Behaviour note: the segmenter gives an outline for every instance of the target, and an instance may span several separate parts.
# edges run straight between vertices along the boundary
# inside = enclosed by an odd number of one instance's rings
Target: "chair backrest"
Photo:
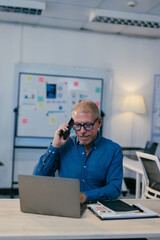
[[[150,198],[156,198],[160,199],[160,162],[158,157],[157,156],[141,152],[136,152],[139,161],[140,161],[144,175],[144,177],[146,188],[145,193],[144,195]]]
[[[158,144],[157,142],[147,141],[145,146],[144,151],[146,153],[153,154],[154,155],[156,151]]]
[[[159,143],[156,149],[155,155],[159,157],[160,160],[160,143]]]

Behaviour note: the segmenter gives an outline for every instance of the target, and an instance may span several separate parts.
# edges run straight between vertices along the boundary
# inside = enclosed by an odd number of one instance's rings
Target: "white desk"
[[[60,217],[32,214],[22,213],[19,208],[19,199],[0,199],[0,240],[4,239],[11,240],[29,240],[27,239],[46,240],[44,239],[51,240],[56,239],[61,240],[67,239],[71,240],[76,239],[118,239],[141,238],[145,238],[157,240],[160,239],[160,218],[137,219],[113,220],[102,221],[100,219],[87,209],[81,218],[77,219],[73,218]],[[160,214],[160,200],[124,200],[129,203],[134,202],[134,203],[138,202]]]
[[[141,177],[142,179],[142,195],[144,191],[144,188],[143,173],[140,163],[138,162],[140,161],[133,160],[128,158],[124,156],[123,159],[123,165],[125,168],[129,168],[128,169],[133,171],[136,172],[136,199],[139,199],[140,197],[140,189]]]

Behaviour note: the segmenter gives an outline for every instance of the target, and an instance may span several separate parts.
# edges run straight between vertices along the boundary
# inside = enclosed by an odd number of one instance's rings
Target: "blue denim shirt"
[[[87,202],[94,202],[100,199],[115,199],[119,197],[121,193],[121,188],[123,172],[122,159],[123,159],[121,147],[116,143],[99,135],[97,138],[90,146],[89,154],[86,157],[85,149],[83,145],[79,143],[79,140],[74,136],[69,138],[65,145],[64,145],[59,148],[52,147],[51,143],[45,154],[41,156],[39,161],[34,170],[33,174],[36,175],[50,176],[54,176],[56,170],[58,170],[59,177],[79,179],[80,183],[80,191],[86,194],[87,198]]]

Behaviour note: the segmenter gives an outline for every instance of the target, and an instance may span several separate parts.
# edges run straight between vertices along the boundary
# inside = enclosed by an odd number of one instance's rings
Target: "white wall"
[[[14,67],[16,63],[30,63],[56,65],[65,66],[90,68],[111,69],[113,73],[113,94],[112,103],[111,124],[109,133],[104,132],[104,136],[108,137],[124,146],[130,145],[131,114],[122,113],[121,108],[122,98],[129,93],[138,93],[144,96],[147,106],[147,113],[144,115],[137,115],[134,119],[134,145],[144,147],[145,143],[150,137],[151,114],[153,87],[153,82],[154,74],[160,73],[159,63],[160,61],[160,40],[147,39],[141,38],[102,34],[86,32],[77,32],[60,30],[17,25],[0,24],[0,108],[1,112],[0,137],[0,160],[5,164],[0,169],[0,188],[10,187],[11,182],[11,178],[13,126],[13,103],[14,91]],[[25,158],[25,163],[21,162],[22,166],[21,169],[25,166],[28,171],[32,173],[33,166],[40,156],[36,152],[34,161],[28,161]]]

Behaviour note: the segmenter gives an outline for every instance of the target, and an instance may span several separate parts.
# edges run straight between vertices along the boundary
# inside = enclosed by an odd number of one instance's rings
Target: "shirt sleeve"
[[[38,163],[35,167],[33,173],[33,175],[50,176],[54,176],[56,171],[59,167],[59,148],[56,148],[51,145],[53,144],[50,144],[47,150],[44,155],[41,156]]]
[[[120,196],[121,192],[122,181],[123,173],[123,163],[122,165],[123,157],[122,151],[123,150],[119,149],[118,150],[114,155],[109,169],[107,173],[106,174],[106,185],[102,187],[95,189],[87,191],[84,191],[87,197],[87,203],[95,202],[99,199],[107,199],[109,200],[116,199]]]

